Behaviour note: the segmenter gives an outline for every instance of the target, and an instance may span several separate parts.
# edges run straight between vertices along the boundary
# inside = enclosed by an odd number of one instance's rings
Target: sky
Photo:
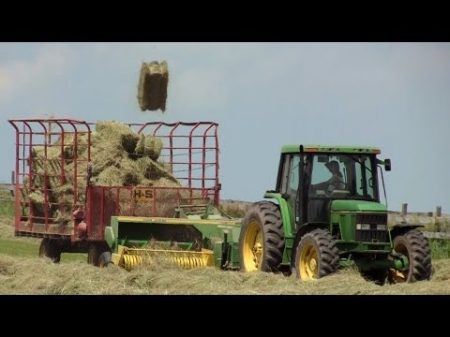
[[[14,131],[7,121],[11,118],[41,117],[50,115],[83,119],[88,121],[111,120],[142,123],[148,121],[213,121],[219,123],[221,197],[227,199],[254,201],[262,200],[264,191],[275,188],[281,145],[286,144],[329,144],[368,145],[381,147],[381,158],[391,158],[393,171],[384,173],[389,210],[401,210],[401,203],[407,203],[410,211],[433,211],[440,205],[444,213],[450,212],[450,43],[0,43],[0,139],[1,143],[0,182],[9,182],[14,165],[15,146]],[[166,112],[141,112],[136,97],[140,63],[167,60],[170,76]]]

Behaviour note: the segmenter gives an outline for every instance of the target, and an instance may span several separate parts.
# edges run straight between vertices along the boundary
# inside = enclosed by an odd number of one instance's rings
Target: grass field
[[[8,216],[0,216],[0,294],[450,294],[450,258],[434,259],[432,280],[411,284],[403,284],[379,286],[364,280],[355,269],[341,270],[335,274],[316,281],[304,282],[299,281],[293,276],[289,277],[266,273],[247,273],[223,271],[212,268],[205,269],[185,270],[170,266],[151,266],[138,268],[130,272],[114,266],[104,269],[100,269],[87,264],[85,254],[63,254],[61,264],[53,264],[49,260],[36,257],[40,240],[31,238],[17,238],[13,236],[12,218]],[[449,249],[440,247],[433,253],[445,251]]]
[[[205,269],[185,270],[166,265],[156,265],[138,268],[130,272],[114,266],[102,269],[86,264],[87,254],[62,254],[61,263],[55,264],[46,259],[37,258],[40,239],[14,237],[13,224],[13,206],[9,195],[0,193],[0,294],[450,294],[450,246],[448,241],[432,241],[433,265],[432,280],[410,284],[402,284],[379,286],[364,280],[355,269],[340,270],[335,274],[316,281],[304,282],[299,281],[293,276],[289,277],[266,273],[247,273],[223,271],[212,268]],[[226,210],[234,215],[242,214],[242,209],[233,204],[227,205]]]

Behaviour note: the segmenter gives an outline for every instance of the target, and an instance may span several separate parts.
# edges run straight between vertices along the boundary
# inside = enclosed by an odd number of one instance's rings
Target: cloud
[[[4,64],[0,64],[0,102],[9,100],[20,94],[27,92],[36,87],[42,88],[49,84],[56,77],[62,75],[67,67],[70,63],[72,58],[71,50],[68,46],[59,44],[45,44],[38,49],[33,59],[29,61],[15,61]]]

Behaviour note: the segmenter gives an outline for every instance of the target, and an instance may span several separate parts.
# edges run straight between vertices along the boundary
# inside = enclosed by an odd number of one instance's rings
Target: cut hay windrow
[[[162,140],[154,136],[135,133],[128,125],[112,121],[99,121],[91,135],[91,161],[92,175],[90,181],[92,185],[103,186],[172,187],[180,187],[181,185],[170,171],[170,166],[158,161],[163,146]],[[30,183],[28,178],[24,179],[23,201],[31,201],[31,210],[34,216],[45,217],[45,189],[47,193],[49,208],[46,213],[57,222],[64,225],[70,222],[74,204],[84,204],[88,169],[87,157],[88,143],[87,135],[81,135],[75,143],[75,138],[65,135],[64,146],[60,138],[48,147],[46,156],[43,147],[33,148],[31,152],[31,161],[32,169],[36,174]],[[161,200],[171,199],[175,202],[178,192],[168,189],[160,192]],[[121,209],[130,208],[130,198],[128,194],[119,200]],[[77,163],[77,175],[75,178],[75,163]],[[77,188],[77,200],[73,199]],[[173,210],[176,205],[170,205]]]
[[[160,63],[154,61],[150,63],[142,63],[138,86],[138,101],[142,111],[149,110],[159,110],[165,111],[166,107],[168,80],[168,67],[166,62],[164,61]]]

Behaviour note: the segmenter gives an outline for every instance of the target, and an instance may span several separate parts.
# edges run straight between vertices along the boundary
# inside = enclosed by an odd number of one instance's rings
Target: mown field
[[[213,268],[190,270],[184,270],[168,265],[156,265],[141,267],[129,272],[114,266],[104,269],[100,269],[87,264],[85,254],[63,254],[61,263],[55,265],[46,259],[37,258],[40,240],[31,238],[15,238],[13,232],[12,209],[5,202],[0,202],[0,294],[187,294],[310,294],[450,294],[450,269],[449,246],[433,243],[433,271],[432,280],[410,284],[402,284],[379,286],[364,280],[356,270],[350,268],[339,271],[335,274],[316,281],[302,282],[292,276],[288,277],[266,273],[249,273],[222,271]]]

